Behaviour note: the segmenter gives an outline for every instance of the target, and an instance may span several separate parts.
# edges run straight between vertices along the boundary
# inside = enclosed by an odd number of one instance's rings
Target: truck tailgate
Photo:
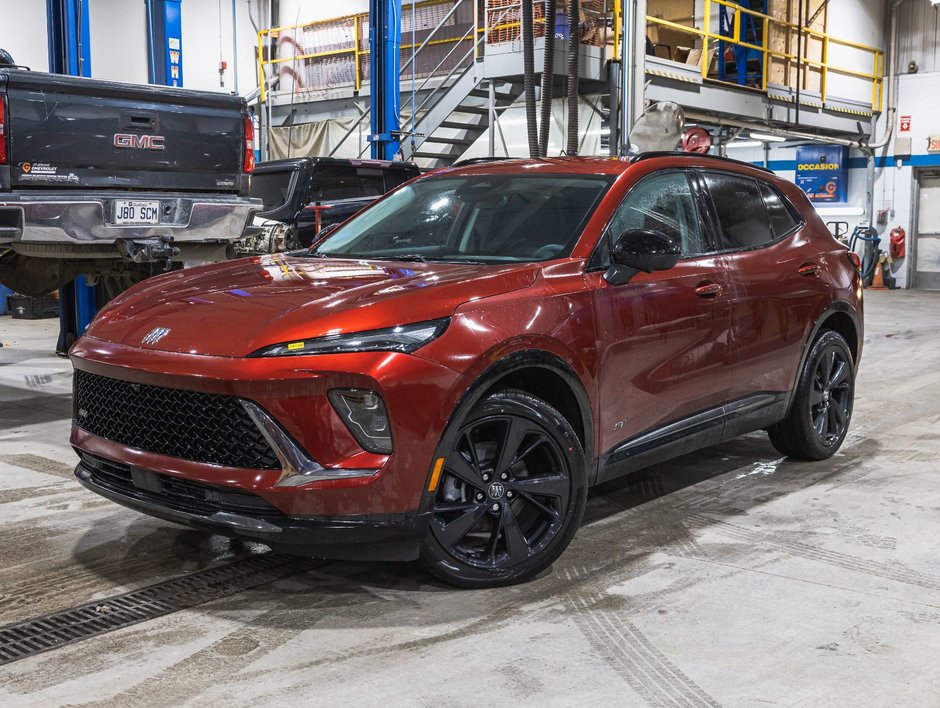
[[[153,86],[145,86],[13,70],[5,72],[12,187],[17,188],[44,187],[98,189],[239,192],[244,151],[244,100],[234,96]]]

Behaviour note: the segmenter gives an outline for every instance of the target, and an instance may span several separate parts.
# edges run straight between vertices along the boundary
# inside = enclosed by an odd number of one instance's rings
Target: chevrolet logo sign
[[[162,327],[156,327],[147,333],[141,340],[143,344],[154,345],[170,333],[170,328]]]

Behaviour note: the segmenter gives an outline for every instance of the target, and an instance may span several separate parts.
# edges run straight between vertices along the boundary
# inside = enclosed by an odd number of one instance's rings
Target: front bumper
[[[257,404],[297,446],[304,456],[283,455],[284,446],[272,439],[280,464],[278,469],[251,469],[185,459],[119,443],[82,429],[80,409],[70,438],[78,452],[174,478],[252,493],[266,500],[286,516],[297,518],[399,518],[414,514],[422,506],[436,448],[449,417],[450,407],[440,404],[451,396],[459,375],[447,368],[412,355],[384,352],[297,357],[241,358],[174,353],[110,343],[85,335],[72,347],[72,363],[77,370],[134,383],[226,396]],[[395,449],[390,456],[363,451],[338,415],[326,395],[332,388],[368,388],[380,392],[388,409]],[[305,484],[303,474],[312,475]]]
[[[119,240],[168,240],[178,244],[228,242],[241,238],[253,214],[261,208],[261,201],[234,195],[205,195],[134,192],[117,192],[102,196],[98,193],[71,192],[61,193],[38,192],[0,196],[0,243],[21,254],[37,257],[101,258],[121,255],[115,246]],[[120,199],[158,201],[159,224],[141,226],[119,226],[114,223],[115,202]]]
[[[83,486],[112,501],[154,517],[227,536],[264,543],[276,551],[301,555],[344,560],[384,560],[407,561],[416,559],[427,528],[427,518],[416,513],[394,514],[378,514],[338,517],[292,517],[284,514],[258,496],[245,492],[204,484],[185,482],[80,452],[81,460],[74,473]]]

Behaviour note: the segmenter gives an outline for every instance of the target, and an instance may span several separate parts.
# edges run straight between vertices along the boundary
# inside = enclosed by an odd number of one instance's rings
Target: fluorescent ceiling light
[[[744,141],[735,141],[727,144],[726,147],[729,148],[750,148],[759,147],[763,144],[757,140],[746,140]]]
[[[787,138],[779,136],[768,134],[754,132],[750,132],[749,137],[754,140],[770,142],[785,142]]]

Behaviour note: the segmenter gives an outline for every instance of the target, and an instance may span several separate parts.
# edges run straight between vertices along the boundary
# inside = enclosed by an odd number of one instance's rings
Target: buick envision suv
[[[75,372],[75,418],[71,441],[81,458],[75,474],[86,487],[121,504],[165,519],[265,543],[276,550],[333,558],[423,560],[441,577],[460,586],[481,587],[521,582],[548,567],[579,528],[589,486],[651,464],[763,428],[780,453],[801,459],[824,460],[840,447],[849,425],[862,338],[861,285],[849,252],[829,234],[804,195],[792,184],[751,165],[700,155],[658,153],[623,159],[573,158],[492,162],[446,169],[410,182],[371,205],[312,249],[173,272],[147,280],[110,302],[71,351]]]

